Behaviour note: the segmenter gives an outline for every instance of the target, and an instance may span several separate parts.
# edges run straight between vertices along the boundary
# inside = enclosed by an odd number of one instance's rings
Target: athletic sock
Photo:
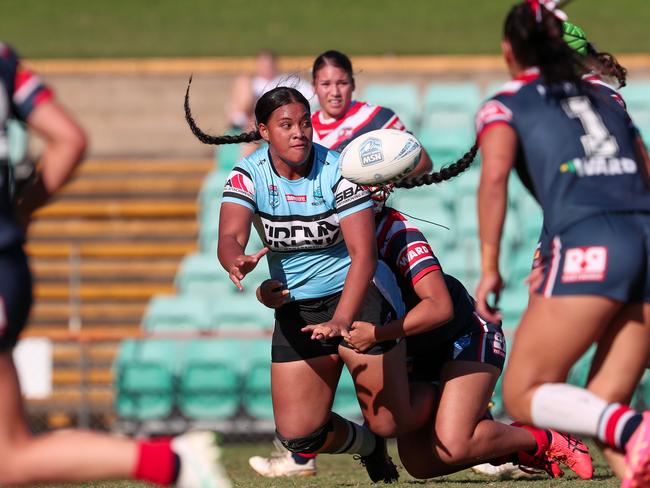
[[[176,453],[171,450],[171,438],[162,438],[154,440],[138,442],[138,457],[134,474],[133,479],[150,482],[161,485],[171,485],[177,480],[180,469],[180,459]]]
[[[293,459],[296,464],[303,465],[307,464],[310,460],[316,458],[317,454],[317,453],[310,454],[302,453],[291,453]]]
[[[615,403],[607,406],[600,419],[598,430],[598,438],[608,445],[615,447],[619,449],[623,449],[636,429],[642,421],[643,416],[628,406]]]
[[[623,448],[642,420],[642,416],[634,410],[616,403],[610,404],[592,393],[582,388],[562,383],[563,384],[545,384],[537,388],[533,395],[531,406],[531,414],[533,422],[536,426],[544,428],[552,428],[559,431],[597,438],[609,446],[619,449]]]
[[[341,448],[333,452],[335,454],[346,453],[353,454],[357,454],[362,456],[366,456],[370,454],[374,451],[376,444],[376,440],[375,436],[367,427],[359,425],[346,419],[339,417],[344,423],[348,430],[346,441],[344,443]]]
[[[536,457],[540,456],[547,451],[550,445],[551,441],[551,433],[547,430],[527,425],[522,424],[518,422],[511,423],[512,426],[522,428],[526,430],[531,433],[535,439],[537,447],[531,451],[526,451],[526,453]]]

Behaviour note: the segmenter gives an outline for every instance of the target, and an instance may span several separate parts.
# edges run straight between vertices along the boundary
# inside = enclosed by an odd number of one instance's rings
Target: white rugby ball
[[[417,164],[420,158],[422,147],[418,140],[412,135],[403,131],[392,129],[378,129],[361,135],[350,142],[342,152],[339,161],[340,169],[343,177],[357,184],[373,186],[396,181],[410,172]]]

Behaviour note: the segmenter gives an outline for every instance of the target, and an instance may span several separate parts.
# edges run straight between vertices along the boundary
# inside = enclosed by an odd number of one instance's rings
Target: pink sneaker
[[[559,432],[549,429],[551,436],[550,444],[546,452],[547,456],[554,461],[567,466],[581,478],[586,480],[593,478],[593,463],[587,446],[579,439],[571,435]]]
[[[639,488],[650,487],[650,412],[646,410],[643,414],[643,420],[631,437],[626,446],[626,470],[622,482],[621,488]]]

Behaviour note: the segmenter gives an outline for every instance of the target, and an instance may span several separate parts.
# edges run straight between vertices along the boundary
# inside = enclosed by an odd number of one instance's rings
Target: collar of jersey
[[[317,123],[319,127],[328,128],[336,128],[341,124],[349,117],[357,113],[361,108],[364,105],[363,102],[352,100],[349,105],[348,109],[343,116],[339,119],[333,119],[326,122],[323,121],[321,116],[322,114],[322,110],[320,110],[314,114]]]
[[[530,67],[525,70],[513,79],[519,81],[526,82],[530,82],[535,80],[541,76],[540,69],[537,67]]]
[[[284,181],[291,184],[303,181],[305,179],[309,179],[314,171],[316,165],[314,164],[316,156],[316,148],[312,143],[312,148],[309,157],[311,161],[306,164],[312,164],[309,172],[306,176],[293,180],[291,180],[280,175],[274,165],[270,150],[267,150],[267,153],[271,169],[275,175]]]

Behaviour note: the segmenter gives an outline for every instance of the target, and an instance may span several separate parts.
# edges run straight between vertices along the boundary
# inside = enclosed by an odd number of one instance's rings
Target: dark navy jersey
[[[312,114],[313,141],[334,150],[340,152],[354,139],[365,133],[378,129],[389,128],[400,130],[406,130],[403,124],[396,114],[389,108],[374,105],[363,102],[353,101],[347,111],[341,119],[324,121],[322,112],[318,111]]]
[[[401,213],[394,209],[386,207],[376,216],[376,235],[379,258],[387,264],[397,280],[407,312],[421,302],[415,290],[415,285],[426,275],[435,271],[442,271],[441,264],[424,236],[417,227],[411,225]],[[406,338],[409,356],[422,348],[428,349],[430,345],[450,339],[466,328],[474,313],[474,301],[462,284],[454,276],[443,274],[454,308],[454,318],[449,322],[431,331]]]
[[[22,65],[16,53],[7,45],[0,43],[0,186],[0,250],[22,242],[23,238],[22,232],[18,229],[14,222],[11,201],[11,184],[8,157],[7,121],[12,118],[26,121],[36,106],[52,98],[52,92],[42,84],[38,77]]]
[[[537,70],[532,69],[505,85],[499,93],[484,103],[477,115],[477,131],[479,139],[484,132],[496,124],[507,124],[516,131],[519,146],[515,167],[523,182],[542,206],[545,225],[550,234],[558,233],[573,223],[595,214],[613,211],[650,211],[650,190],[642,169],[636,160],[635,141],[638,133],[615,91],[606,85],[585,80],[579,87],[571,84],[549,87],[544,84]]]

